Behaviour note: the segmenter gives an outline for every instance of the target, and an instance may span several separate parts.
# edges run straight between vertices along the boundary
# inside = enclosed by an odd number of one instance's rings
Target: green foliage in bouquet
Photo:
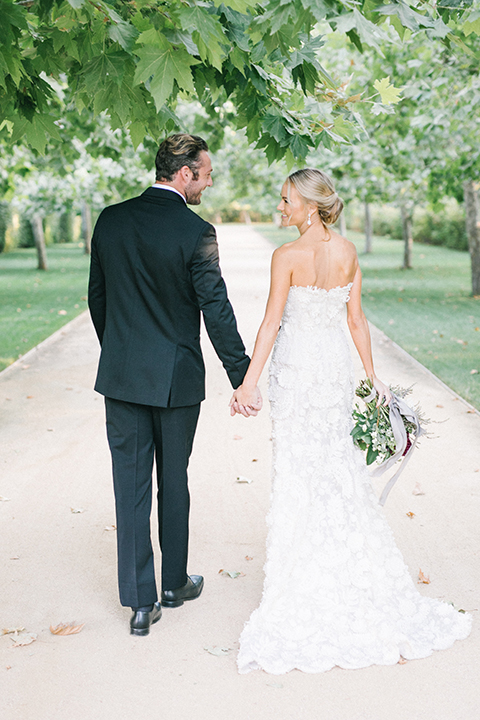
[[[362,451],[366,451],[366,464],[370,465],[377,460],[382,462],[395,454],[396,446],[394,434],[391,426],[388,406],[382,403],[378,408],[376,395],[371,401],[365,403],[365,408],[363,412],[357,403],[353,412],[354,426],[351,432],[354,442]],[[360,382],[355,392],[356,396],[364,400],[372,394],[373,387],[369,378]],[[416,434],[416,425],[402,416],[408,440],[404,455],[411,446],[410,436]],[[402,399],[411,393],[411,388],[405,389],[398,387],[390,387],[391,392]],[[422,425],[429,422],[421,414],[417,406],[415,410],[421,421]]]

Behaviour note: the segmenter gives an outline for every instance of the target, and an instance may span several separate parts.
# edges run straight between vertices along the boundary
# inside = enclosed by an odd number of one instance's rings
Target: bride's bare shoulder
[[[292,242],[287,242],[276,248],[273,253],[273,256],[279,258],[285,258],[291,255],[296,251],[298,246],[296,241],[290,241]]]
[[[353,242],[350,241],[335,231],[329,229],[330,234],[331,238],[335,243],[337,245],[338,249],[348,254],[352,255],[352,257],[356,257],[357,255],[356,247]]]

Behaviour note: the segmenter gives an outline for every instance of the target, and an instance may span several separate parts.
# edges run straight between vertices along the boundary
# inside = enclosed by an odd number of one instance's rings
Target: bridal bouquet
[[[353,412],[354,426],[351,432],[354,442],[361,450],[366,451],[366,462],[368,466],[377,461],[379,464],[372,475],[380,475],[399,460],[405,458],[400,469],[389,482],[379,502],[383,505],[390,490],[402,470],[414,447],[418,438],[425,432],[422,426],[428,422],[418,405],[412,410],[403,399],[411,393],[411,388],[391,387],[392,398],[388,406],[383,404],[377,407],[377,396],[370,380],[366,379],[360,382],[355,392],[356,396],[364,400],[365,406],[363,410],[356,404]]]

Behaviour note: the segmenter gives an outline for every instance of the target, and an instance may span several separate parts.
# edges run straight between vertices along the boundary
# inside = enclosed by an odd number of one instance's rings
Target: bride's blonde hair
[[[343,207],[343,202],[336,192],[331,178],[323,171],[313,168],[306,168],[297,171],[288,176],[287,181],[293,185],[299,194],[306,202],[310,202],[317,205],[320,220],[326,226],[330,225],[336,222],[342,211]]]

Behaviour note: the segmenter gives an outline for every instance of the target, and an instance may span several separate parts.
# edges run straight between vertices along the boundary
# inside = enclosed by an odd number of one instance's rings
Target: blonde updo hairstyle
[[[287,181],[293,185],[301,197],[306,201],[317,205],[320,221],[326,226],[334,224],[342,212],[343,206],[343,202],[336,192],[332,180],[327,174],[320,170],[313,168],[305,168],[295,172],[288,176]]]

